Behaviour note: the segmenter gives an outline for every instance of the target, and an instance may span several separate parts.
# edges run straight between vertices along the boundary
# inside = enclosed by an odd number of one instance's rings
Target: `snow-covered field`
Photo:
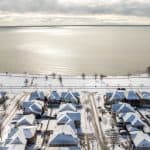
[[[150,89],[150,76],[146,75],[146,74],[134,76],[108,76],[104,78],[99,78],[101,77],[97,76],[96,80],[94,76],[86,76],[83,80],[81,76],[61,76],[62,80],[62,83],[60,83],[59,76],[55,76],[55,78],[53,78],[53,76],[40,75],[20,74],[2,74],[1,72],[0,77],[0,87],[1,89],[10,90],[8,89],[15,91],[21,90],[40,89],[66,89],[79,89],[77,90],[83,89],[95,91],[96,90],[115,89],[119,87],[123,87],[131,89],[133,88],[136,89]]]

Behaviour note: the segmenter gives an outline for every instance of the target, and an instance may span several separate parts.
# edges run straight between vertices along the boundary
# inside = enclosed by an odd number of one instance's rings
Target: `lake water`
[[[115,26],[117,27],[104,26],[102,27],[49,27],[45,28],[40,27],[14,28],[0,28],[0,72],[17,72],[21,73],[25,71],[32,73],[49,73],[53,72],[65,74],[79,74],[83,72],[87,74],[101,73],[108,74],[125,74],[133,72],[145,70],[147,66],[150,66],[150,27],[135,27],[129,26],[123,27]]]

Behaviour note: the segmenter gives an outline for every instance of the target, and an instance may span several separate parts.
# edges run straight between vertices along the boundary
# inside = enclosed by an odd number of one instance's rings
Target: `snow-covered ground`
[[[123,87],[131,89],[145,89],[149,90],[150,88],[150,76],[146,75],[146,74],[135,76],[108,76],[102,79],[101,80],[99,76],[98,75],[96,80],[94,76],[86,76],[84,81],[81,76],[61,76],[62,78],[62,84],[60,83],[59,76],[56,76],[55,79],[51,76],[47,76],[47,78],[46,79],[46,75],[41,75],[19,74],[2,74],[1,72],[0,77],[0,87],[1,89],[17,91],[20,90],[40,89],[76,89],[81,90],[79,89],[84,89],[92,91],[98,90],[105,91],[105,89],[109,90],[118,88],[119,87]]]
[[[81,76],[61,76],[62,83],[59,76],[54,76],[56,77],[45,75],[39,74],[41,75],[21,74],[4,74],[0,73],[0,91],[6,91],[10,94],[16,95],[17,94],[25,93],[33,91],[37,89],[43,90],[47,94],[51,92],[49,91],[56,90],[59,92],[70,90],[77,91],[81,94],[81,102],[83,109],[80,110],[81,116],[81,129],[84,134],[88,136],[93,136],[90,142],[90,148],[93,150],[97,150],[99,149],[97,145],[102,142],[103,137],[101,132],[98,128],[102,128],[103,134],[112,129],[112,120],[111,116],[108,112],[102,115],[97,108],[100,106],[104,110],[104,101],[103,96],[106,92],[115,90],[122,87],[128,89],[150,91],[150,76],[146,75],[146,74],[134,76],[108,76],[101,79],[98,75],[96,80],[94,76],[86,76],[84,80]],[[126,144],[127,139],[119,138],[120,142]],[[41,138],[39,134],[37,137],[37,143],[41,144]],[[51,121],[50,128],[54,128],[56,122]],[[116,145],[115,149],[124,149],[120,145]],[[14,100],[11,104],[10,108],[16,104]],[[102,117],[101,123],[98,121],[98,117]],[[91,96],[92,92],[98,92],[94,93],[94,97]],[[140,110],[144,115],[145,111]],[[99,140],[101,142],[96,142]],[[52,111],[55,113],[55,110]],[[16,98],[12,98],[13,100]],[[97,139],[98,137],[99,135],[99,139]],[[89,109],[89,111],[86,110]],[[8,109],[11,110],[13,109]]]

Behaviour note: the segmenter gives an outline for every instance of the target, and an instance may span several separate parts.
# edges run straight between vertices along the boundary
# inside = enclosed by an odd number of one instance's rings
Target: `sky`
[[[93,25],[106,24],[141,24],[145,25],[150,24],[150,0],[0,0],[0,25],[4,26],[5,25],[48,25],[75,24],[90,24],[88,25],[95,24]]]

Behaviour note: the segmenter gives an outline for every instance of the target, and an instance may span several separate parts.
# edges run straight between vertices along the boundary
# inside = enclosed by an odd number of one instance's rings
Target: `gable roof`
[[[81,119],[81,114],[79,112],[65,111],[63,112],[59,112],[57,117],[59,118],[61,116],[65,114],[66,115],[72,120],[75,121],[80,121]]]
[[[150,92],[143,92],[145,91],[141,92],[141,98],[146,100],[150,100]]]
[[[18,120],[16,124],[19,125],[33,125],[35,121],[35,116],[32,114],[28,115],[24,115]]]
[[[125,99],[125,91],[118,90],[114,92],[111,97],[109,101],[115,101],[113,100],[117,101],[120,101],[124,99]]]
[[[139,131],[139,129],[135,127],[133,127],[129,124],[127,125],[126,126],[126,127],[129,133],[130,132]]]
[[[114,104],[112,105],[112,109],[114,112],[121,113],[134,112],[134,108],[129,104],[125,103],[117,103],[119,104]]]
[[[55,131],[55,132],[51,137],[49,141],[49,144],[50,146],[63,145],[63,146],[68,145],[68,146],[71,145],[77,145],[78,143],[78,139],[74,129],[73,128],[72,129],[70,125],[66,125],[62,126],[63,125],[59,126],[58,126]]]
[[[136,92],[132,90],[128,91],[127,91],[126,95],[126,99],[129,100],[139,100],[140,99]]]
[[[49,147],[48,150],[82,150],[78,147],[72,146],[70,147]]]
[[[70,119],[70,117],[66,114],[64,114],[58,117],[57,118],[57,124],[66,124]]]
[[[122,117],[124,122],[129,123],[130,123],[138,116],[136,114],[132,112],[129,112],[127,113]]]
[[[66,104],[62,104],[59,109],[59,112],[66,111],[74,111],[75,113],[76,109],[75,106],[72,104],[68,103]]]
[[[136,118],[138,117],[134,118],[134,119],[131,123],[131,125],[137,127],[141,127],[142,126],[143,128],[144,124],[143,121],[140,120],[140,118]]]
[[[33,104],[26,108],[25,109],[24,111],[27,113],[29,113],[40,114],[41,115],[43,110],[41,109],[43,108],[40,104],[36,103],[33,103]]]
[[[0,146],[0,150],[25,150],[25,145],[23,144],[9,144],[9,145],[1,147]]]
[[[8,139],[7,139],[9,142],[9,144],[25,144],[26,146],[26,142],[27,142],[25,138],[24,134],[22,130],[19,130],[19,128],[13,128],[9,134],[8,135]]]
[[[136,130],[134,134],[134,132],[131,133],[131,137],[133,142],[135,146],[135,147],[146,148],[150,148],[150,136],[147,136],[149,135],[142,133],[144,132],[137,131]]]
[[[61,100],[61,98],[57,91],[52,91],[49,97],[50,100],[54,100],[59,101]]]
[[[68,92],[62,92],[61,95],[61,99],[65,99],[64,98],[67,93]]]
[[[34,99],[32,100],[26,100],[21,103],[21,107],[24,108],[28,107],[32,105],[34,103],[41,104],[39,105],[44,106],[44,103],[41,101],[39,101]]]
[[[55,134],[50,138],[49,143],[50,146],[61,145],[69,145],[67,146],[72,145],[76,145],[77,147],[78,141],[79,140],[71,135],[66,134],[62,133],[58,133],[60,134]]]
[[[79,92],[73,92],[73,95],[76,97],[80,97],[80,96]]]
[[[38,127],[35,126],[23,126],[19,127],[23,132],[26,139],[29,139],[35,136],[36,132],[36,128]]]
[[[37,90],[33,92],[32,92],[30,96],[30,99],[37,99],[44,100],[45,99],[44,92],[42,91]]]
[[[74,102],[72,103],[77,103],[78,101],[76,97],[71,93],[73,92],[69,92],[65,95],[64,99],[65,101]]]

